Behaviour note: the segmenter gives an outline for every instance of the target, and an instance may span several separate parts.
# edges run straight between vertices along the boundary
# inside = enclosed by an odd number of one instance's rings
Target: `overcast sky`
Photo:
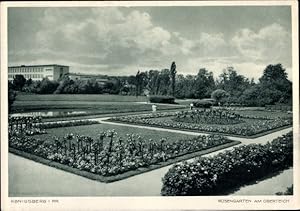
[[[70,65],[72,72],[92,73],[114,75],[123,75],[136,74],[137,70],[144,70],[170,68],[171,62],[176,61],[178,73],[189,74],[196,74],[200,68],[206,68],[214,73],[215,78],[228,66],[232,66],[241,74],[251,78],[258,79],[267,65],[281,63],[286,69],[290,80],[292,63],[291,50],[291,17],[290,6],[275,6],[269,7],[256,6],[248,7],[233,6],[229,7],[125,7],[85,8],[10,8],[8,15],[8,29],[9,65],[50,64]]]

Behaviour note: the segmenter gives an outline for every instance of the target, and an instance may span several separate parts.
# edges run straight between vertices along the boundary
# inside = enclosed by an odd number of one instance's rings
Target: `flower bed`
[[[260,119],[240,118],[245,122],[239,124],[229,125],[207,124],[196,123],[186,122],[178,122],[173,120],[169,120],[161,117],[170,117],[175,116],[179,114],[178,112],[164,112],[157,114],[137,115],[133,115],[114,117],[109,119],[110,121],[123,122],[128,123],[145,125],[163,127],[175,129],[181,129],[205,132],[212,133],[219,133],[229,135],[243,136],[252,137],[258,134],[262,133],[287,126],[292,125],[292,119],[283,119],[279,118],[273,119],[268,119],[264,120]]]
[[[24,116],[22,117],[9,117],[8,120],[9,125],[9,129],[12,130],[14,129],[22,131],[25,130],[30,130],[35,128],[39,128],[39,124],[42,122],[42,118],[40,117],[28,116]]]
[[[48,122],[40,124],[40,128],[45,129],[56,128],[63,127],[67,127],[76,126],[85,125],[100,124],[99,121],[91,120],[70,120],[72,121],[60,122]]]
[[[264,145],[256,144],[245,145],[234,148],[234,150],[224,152],[212,157],[199,158],[194,161],[189,163],[185,162],[181,164],[174,165],[163,178],[163,186],[161,192],[161,194],[165,196],[184,195],[216,195],[226,191],[227,190],[244,185],[252,181],[263,177],[273,172],[278,171],[293,165],[293,134],[291,132],[283,136],[276,138],[270,143]]]
[[[139,136],[134,134],[128,134],[127,137],[117,137],[116,131],[108,131],[100,134],[97,140],[87,136],[74,136],[71,134],[66,135],[62,140],[53,136],[53,142],[46,142],[43,140],[18,134],[11,135],[9,139],[9,147],[27,153],[74,168],[80,170],[107,177],[124,173],[144,167],[148,167],[154,164],[163,163],[168,161],[194,152],[201,151],[228,144],[233,145],[238,143],[218,135],[208,136],[200,136],[186,140],[180,140],[169,143],[164,138],[158,141],[146,140]]]
[[[99,124],[99,121],[87,120],[77,120],[61,122],[49,122],[43,123],[41,117],[25,116],[23,117],[10,117],[9,120],[9,134],[12,135],[25,134],[30,136],[38,134],[42,134],[46,133],[45,129],[64,127],[76,126],[85,125]]]
[[[41,117],[25,116],[23,117],[9,117],[8,121],[9,125],[8,130],[10,135],[11,134],[16,134],[23,133],[27,135],[43,134],[45,131],[44,129],[40,127],[41,125],[42,119]]]
[[[219,124],[223,125],[232,124],[237,124],[243,122],[240,115],[235,113],[224,110],[203,109],[195,109],[197,110],[188,111],[184,111],[178,112],[173,120],[179,122],[193,123],[202,124]]]

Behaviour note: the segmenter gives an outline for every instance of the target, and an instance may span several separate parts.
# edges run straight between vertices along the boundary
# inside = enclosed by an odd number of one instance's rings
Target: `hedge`
[[[175,102],[175,98],[173,96],[169,96],[155,95],[151,95],[153,96],[149,96],[149,101],[152,103],[165,103],[174,104]]]
[[[203,99],[201,100],[200,100],[193,102],[194,107],[199,108],[209,108],[214,105],[216,105],[216,104],[215,100],[211,99]]]
[[[242,145],[244,146],[237,147],[230,151],[226,151],[213,157],[201,157],[192,162],[186,162],[175,165],[167,172],[163,179],[163,186],[161,192],[163,196],[201,195],[217,195],[222,194],[253,181],[260,179],[270,174],[286,168],[292,166],[293,160],[293,135],[291,131],[289,133],[273,140],[264,145],[258,144]]]

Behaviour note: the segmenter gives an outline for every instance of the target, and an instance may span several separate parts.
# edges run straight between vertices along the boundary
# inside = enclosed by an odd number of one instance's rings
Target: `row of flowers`
[[[99,124],[99,121],[91,120],[73,120],[69,121],[51,122],[42,122],[42,118],[40,117],[29,117],[25,116],[27,117],[10,117],[9,120],[9,127],[8,129],[10,134],[21,134],[31,135],[42,134],[46,133],[45,129],[64,127],[77,126],[84,125]]]
[[[40,116],[22,116],[20,117],[9,117],[8,120],[8,126],[9,124],[8,130],[10,134],[14,133],[19,134],[19,133],[23,133],[27,135],[43,134],[46,133],[44,129],[42,127],[41,129],[42,119]]]
[[[57,162],[82,170],[105,176],[114,175],[118,174],[141,167],[146,167],[152,164],[159,163],[178,156],[193,152],[207,149],[219,145],[231,142],[232,141],[219,135],[203,136],[198,136],[187,140],[169,141],[162,139],[158,141],[151,140],[144,140],[141,136],[133,134],[129,134],[125,137],[119,137],[116,132],[114,130],[100,133],[98,138],[94,139],[87,136],[76,136],[69,134],[61,139],[53,136],[53,141],[46,141],[26,136],[22,134],[11,134],[9,138],[9,146],[16,149],[23,151]]]
[[[223,125],[230,124],[237,124],[243,122],[241,119],[241,115],[231,112],[225,110],[207,109],[194,109],[196,110],[178,112],[173,120],[181,122],[193,123],[202,124],[219,124]]]
[[[161,192],[161,194],[165,196],[192,195],[214,195],[221,194],[252,181],[259,179],[269,174],[286,168],[292,166],[293,160],[293,134],[291,132],[283,136],[279,137],[264,145],[258,144],[253,144],[236,147],[233,150],[220,153],[213,157],[201,157],[192,162],[186,162],[175,165],[167,172],[163,179],[163,186]]]
[[[93,120],[69,120],[71,121],[66,121],[50,122],[46,122],[41,124],[40,127],[43,129],[57,128],[62,127],[66,127],[77,126],[86,125],[99,124],[99,121]]]
[[[15,129],[16,130],[29,130],[39,128],[40,123],[42,122],[42,118],[38,116],[23,116],[21,117],[10,117],[8,118],[9,128],[11,130]]]
[[[201,124],[186,122],[182,122],[172,121],[161,118],[150,118],[144,115],[134,115],[130,116],[126,116],[114,117],[109,120],[114,121],[146,125],[171,128],[178,129],[184,129],[201,131],[206,132],[212,132],[228,134],[246,136],[250,136],[267,131],[285,126],[292,125],[292,119],[283,119],[261,120],[255,120],[255,122],[245,122],[241,124],[231,125],[215,125]]]
[[[292,119],[292,115],[286,112],[281,112],[282,115],[275,117],[274,118],[274,113],[273,111],[265,110],[252,110],[253,114],[249,115],[245,114],[240,114],[240,115],[242,118],[253,119],[269,120],[278,118],[283,119]],[[238,110],[234,108],[230,108],[223,107],[219,108],[213,108],[222,111],[233,111],[235,114],[235,111],[239,111]],[[261,113],[257,114],[256,112],[263,112],[263,114]]]

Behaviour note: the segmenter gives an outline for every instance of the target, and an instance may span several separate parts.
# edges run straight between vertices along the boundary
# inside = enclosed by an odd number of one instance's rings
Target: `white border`
[[[299,162],[299,155],[300,145],[298,142],[300,137],[299,132],[299,60],[298,19],[297,1],[205,1],[201,2],[195,1],[166,1],[162,2],[156,1],[150,1],[136,2],[132,1],[102,2],[84,2],[75,1],[71,2],[5,2],[1,3],[1,174],[1,208],[4,210],[61,210],[62,208],[70,210],[86,210],[88,207],[91,210],[139,210],[143,209],[168,210],[173,209],[177,210],[222,209],[226,210],[241,209],[261,209],[265,210],[278,209],[283,210],[300,208],[299,198]],[[59,199],[60,203],[56,204],[22,204],[20,205],[12,204],[8,195],[8,168],[7,161],[8,151],[7,140],[7,119],[8,115],[7,98],[7,19],[7,7],[63,7],[118,6],[256,6],[288,5],[292,7],[292,11],[293,65],[293,87],[294,137],[294,196],[222,196],[200,197],[53,197],[53,199]],[[266,203],[258,205],[253,203],[232,203],[226,204],[217,202],[218,199],[269,199],[288,199],[290,203]],[[37,199],[36,197],[14,197],[14,199]],[[45,199],[45,197],[37,197],[40,199]]]

